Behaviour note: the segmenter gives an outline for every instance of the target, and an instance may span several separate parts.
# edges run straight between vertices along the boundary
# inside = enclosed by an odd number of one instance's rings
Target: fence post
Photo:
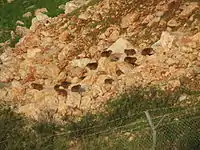
[[[148,111],[145,111],[145,114],[148,120],[150,126],[152,130],[152,134],[153,140],[152,150],[155,150],[156,148],[156,129],[153,123],[149,113]]]

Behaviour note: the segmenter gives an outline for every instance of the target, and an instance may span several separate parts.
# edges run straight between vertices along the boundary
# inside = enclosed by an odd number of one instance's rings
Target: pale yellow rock
[[[135,20],[136,21],[139,17],[139,14],[137,13],[131,13],[129,14],[125,15],[127,16],[122,17],[121,24],[121,28],[127,28],[133,24]]]
[[[71,104],[73,107],[79,106],[77,107],[79,107],[82,101],[82,97],[81,94],[80,94],[76,92],[70,92],[67,98],[67,103]]]
[[[127,40],[122,38],[120,38],[108,48],[108,50],[112,50],[113,53],[124,53],[124,49],[134,49],[133,45]]]
[[[110,35],[108,38],[108,41],[113,42],[117,40],[119,38],[120,32],[119,30],[114,30]]]
[[[89,110],[91,105],[92,99],[93,98],[89,95],[82,97],[81,105],[80,106],[82,109]]]
[[[24,114],[29,117],[39,121],[39,114],[40,116],[39,111],[38,105],[37,107],[35,104],[31,103],[20,107],[19,108],[17,111],[17,112]]]
[[[180,13],[179,17],[182,18],[187,18],[191,16],[193,12],[199,8],[199,3],[197,2],[191,2],[191,4],[190,2],[188,6],[184,6],[183,9],[184,10]]]
[[[17,20],[16,23],[18,25],[24,25],[24,22],[23,22],[19,20]]]
[[[162,34],[160,40],[162,47],[165,48],[170,49],[172,46],[172,44],[175,38],[172,34],[171,36],[170,33],[165,31],[166,32],[162,32]]]
[[[29,33],[29,29],[25,27],[19,26],[17,26],[15,30],[16,34],[23,37],[24,36],[28,34]]]
[[[56,79],[60,71],[58,67],[54,64],[47,64],[49,65],[45,66],[46,74],[47,76],[53,79]]]
[[[182,2],[180,8],[174,11],[174,16],[169,16],[170,20],[163,18],[166,12],[170,12],[171,5],[179,2],[173,0],[156,2],[151,6],[140,5],[140,13],[133,9],[126,9],[127,5],[133,6],[133,1],[128,1],[128,5],[123,2],[118,0],[104,0],[89,6],[85,10],[81,9],[80,13],[76,17],[64,14],[51,18],[42,13],[45,9],[37,11],[36,17],[32,21],[31,31],[21,27],[17,27],[18,33],[23,36],[17,44],[15,48],[9,48],[9,41],[1,45],[4,52],[0,52],[0,82],[5,83],[7,86],[0,89],[0,97],[7,101],[15,102],[20,111],[24,113],[29,117],[38,120],[52,121],[58,123],[63,123],[62,119],[68,115],[80,116],[89,111],[93,113],[100,110],[105,103],[110,99],[115,98],[132,86],[141,87],[145,87],[153,85],[161,86],[161,88],[173,90],[180,86],[179,80],[183,75],[192,78],[192,73],[198,73],[200,64],[199,52],[200,40],[198,30],[199,28],[195,10],[199,9],[194,4],[187,2]],[[128,49],[132,49],[136,50],[136,54],[127,56],[137,58],[134,65],[124,60],[127,55],[124,51]],[[65,9],[67,13],[80,6],[78,1],[87,2],[80,0],[76,0],[67,4],[69,9]],[[144,48],[149,48],[152,47],[154,52],[152,55],[140,55]],[[81,85],[82,92],[72,92],[72,86]],[[191,21],[191,27],[183,24],[179,24],[180,19]],[[43,90],[34,89],[33,83],[42,84]],[[98,64],[97,69],[86,65],[93,62]],[[73,83],[67,88],[63,88],[64,81]],[[101,54],[108,50],[112,50],[111,54],[105,55]],[[191,4],[195,6],[189,10]],[[176,32],[174,27],[179,27]]]
[[[153,21],[154,16],[151,14],[149,14],[142,22],[142,24],[148,24],[152,19]]]
[[[15,0],[7,0],[8,3],[10,3],[14,1]]]
[[[36,16],[42,14],[40,13],[45,13],[49,11],[45,8],[41,8],[36,10],[35,9],[34,15]]]
[[[124,74],[128,74],[134,71],[134,67],[131,65],[127,63],[122,62],[117,64],[117,68],[121,70]]]
[[[79,7],[75,4],[68,2],[67,4],[66,2],[65,9],[65,14],[71,13],[72,11],[78,8]]]
[[[108,73],[106,74],[115,75],[116,75],[117,65],[117,63],[116,62],[112,62],[108,59],[110,58],[102,58],[104,57],[100,58],[98,62],[99,66],[98,67],[98,71],[102,72],[101,71]]]
[[[174,19],[172,19],[168,21],[167,24],[169,27],[176,27],[180,25],[180,23],[179,23]]]
[[[58,6],[59,9],[64,10],[65,9],[65,5],[63,4],[62,4]]]
[[[0,86],[0,100],[4,100],[4,99],[6,96],[8,92],[6,91],[8,90],[3,89],[2,90]]]
[[[69,33],[70,32],[66,30],[62,32],[59,37],[59,40],[63,42],[67,41],[67,37],[68,39],[70,35],[71,36]]]
[[[21,17],[28,18],[32,16],[32,13],[30,12],[28,12],[22,15],[24,16]]]
[[[62,73],[61,71],[57,77],[56,76],[55,82],[59,82],[58,83],[65,80],[67,78],[67,74],[64,70]]]
[[[39,21],[43,20],[48,19],[48,16],[47,15],[42,13],[38,13],[36,16],[37,21]]]
[[[33,58],[37,55],[35,54],[41,52],[41,49],[37,48],[33,49],[28,49],[27,52],[27,58]]]
[[[151,27],[155,24],[160,22],[161,18],[162,17],[154,17],[148,24],[148,25],[146,26]]]
[[[72,66],[77,67],[84,68],[88,63],[92,63],[97,61],[87,58],[83,58],[81,59],[76,59],[72,61],[71,62]]]
[[[82,20],[88,20],[90,17],[91,16],[87,13],[83,13],[79,15],[78,18]]]

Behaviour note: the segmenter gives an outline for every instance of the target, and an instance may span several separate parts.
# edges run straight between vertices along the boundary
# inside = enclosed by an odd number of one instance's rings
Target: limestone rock
[[[4,100],[4,98],[5,98],[7,94],[7,90],[5,89],[1,89],[0,87],[0,100]]]
[[[199,8],[199,6],[198,2],[192,2],[188,4],[188,6],[185,5],[183,8],[183,10],[180,14],[179,17],[182,18],[186,18],[186,19],[191,16],[193,12]]]
[[[17,20],[16,23],[18,25],[24,25],[24,22],[23,22],[19,20]]]
[[[74,10],[81,7],[82,5],[87,4],[88,1],[78,0],[72,0],[74,1],[67,2],[65,6],[65,14],[66,14],[70,13]]]
[[[176,21],[177,20],[172,19],[168,21],[167,25],[170,27],[176,27],[180,25],[181,24]]]
[[[121,28],[127,28],[132,25],[134,21],[135,21],[139,18],[139,14],[137,13],[132,13],[134,14],[129,14],[123,17],[122,16],[121,24]]]
[[[117,26],[112,26],[108,28],[104,33],[99,36],[100,39],[103,39],[107,41],[112,42],[116,41],[119,37],[120,33],[120,28]]]
[[[142,24],[148,24],[152,19],[153,21],[154,16],[150,14],[150,15],[147,16],[142,22]]]
[[[14,1],[15,0],[7,0],[8,3],[10,3]]]
[[[29,33],[29,29],[25,28],[27,27],[17,26],[15,31],[17,35],[22,36],[22,37]]]
[[[32,13],[30,12],[28,12],[22,15],[24,16],[21,17],[28,18],[32,16]]]
[[[59,40],[63,42],[64,42],[69,38],[70,34],[67,30],[63,32],[62,32],[59,37]]]
[[[27,58],[33,58],[37,55],[35,54],[41,52],[41,49],[37,48],[33,49],[28,49],[27,52]]]
[[[78,18],[82,20],[88,20],[90,17],[90,15],[86,13],[83,13],[79,15]]]
[[[68,2],[67,4],[66,2],[65,9],[65,14],[71,13],[72,11],[78,8],[78,6],[76,4]]]
[[[160,39],[161,44],[163,48],[167,48],[168,49],[172,47],[172,44],[175,38],[172,34],[171,36],[169,32],[163,32]]]
[[[44,21],[50,18],[47,16],[47,15],[40,12],[38,14],[37,12],[36,18],[35,16],[32,20],[32,24],[30,28],[30,29],[34,31],[39,23],[40,22]]]
[[[22,26],[17,26],[16,31],[17,35],[23,36],[14,48],[9,47],[10,41],[0,44],[0,83],[3,83],[3,87],[0,87],[0,97],[5,101],[10,101],[15,103],[19,111],[37,120],[45,121],[63,122],[62,118],[68,115],[82,115],[86,112],[94,113],[101,108],[109,99],[114,98],[133,86],[138,87],[145,87],[151,85],[158,85],[164,89],[173,90],[180,86],[180,79],[184,76],[192,78],[194,73],[199,73],[200,59],[200,41],[198,13],[199,2],[188,2],[175,0],[163,1],[146,1],[145,5],[141,4],[137,9],[127,6],[133,6],[138,4],[131,1],[107,0],[91,2],[89,7],[87,1],[79,0],[73,0],[66,4],[65,14],[61,14],[56,17],[50,18],[44,14],[47,10],[43,8],[35,11],[36,16],[32,21],[32,25],[30,30]],[[80,8],[77,14],[68,14],[77,8]],[[184,24],[184,20],[189,18],[189,22]],[[35,6],[30,6],[27,10]]]
[[[87,64],[92,63],[97,61],[87,58],[83,58],[81,59],[76,59],[72,61],[71,62],[72,66],[77,67],[84,68]]]
[[[57,7],[60,8],[58,9],[65,10],[65,6],[66,5],[62,4]]]
[[[151,27],[155,24],[160,22],[161,17],[154,17],[148,24],[147,26]]]
[[[35,9],[34,15],[37,16],[42,14],[40,13],[45,13],[49,11],[45,8],[41,8],[36,10]]]
[[[110,50],[114,53],[124,53],[124,50],[127,49],[134,49],[133,45],[127,40],[123,38],[119,38],[116,42],[111,45],[107,50]]]

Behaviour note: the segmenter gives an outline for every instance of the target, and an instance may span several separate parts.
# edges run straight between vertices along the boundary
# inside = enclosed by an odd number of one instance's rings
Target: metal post
[[[145,111],[146,116],[148,120],[150,126],[152,130],[152,134],[153,140],[152,150],[155,150],[156,148],[156,129],[153,123],[149,113],[148,111]]]

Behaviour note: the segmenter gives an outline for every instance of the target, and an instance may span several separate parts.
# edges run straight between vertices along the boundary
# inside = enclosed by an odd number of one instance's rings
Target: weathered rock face
[[[74,1],[67,2],[65,6],[65,14],[66,14],[70,13],[76,9],[81,7],[83,5],[88,3],[88,1],[82,0],[72,0]]]
[[[51,118],[55,121],[62,121],[62,117],[68,115],[81,115],[86,112],[98,110],[100,106],[110,99],[116,96],[131,86],[138,86],[159,85],[165,88],[172,90],[181,85],[179,79],[183,76],[190,78],[194,72],[199,72],[200,40],[200,30],[199,26],[200,20],[198,17],[199,9],[199,2],[186,3],[172,0],[167,2],[163,0],[152,4],[150,1],[142,2],[103,0],[93,5],[81,7],[74,16],[66,15],[73,10],[67,8],[66,13],[54,18],[35,18],[39,19],[32,29],[27,32],[14,49],[6,47],[4,52],[0,56],[0,82],[5,83],[5,87],[0,89],[0,98],[5,101],[14,102],[19,107],[18,111],[23,113],[37,120]],[[43,9],[37,11],[36,14],[45,15],[40,12],[47,11]],[[70,7],[69,2],[65,7]],[[188,28],[188,23],[191,24]],[[190,18],[189,22],[186,21]]]

